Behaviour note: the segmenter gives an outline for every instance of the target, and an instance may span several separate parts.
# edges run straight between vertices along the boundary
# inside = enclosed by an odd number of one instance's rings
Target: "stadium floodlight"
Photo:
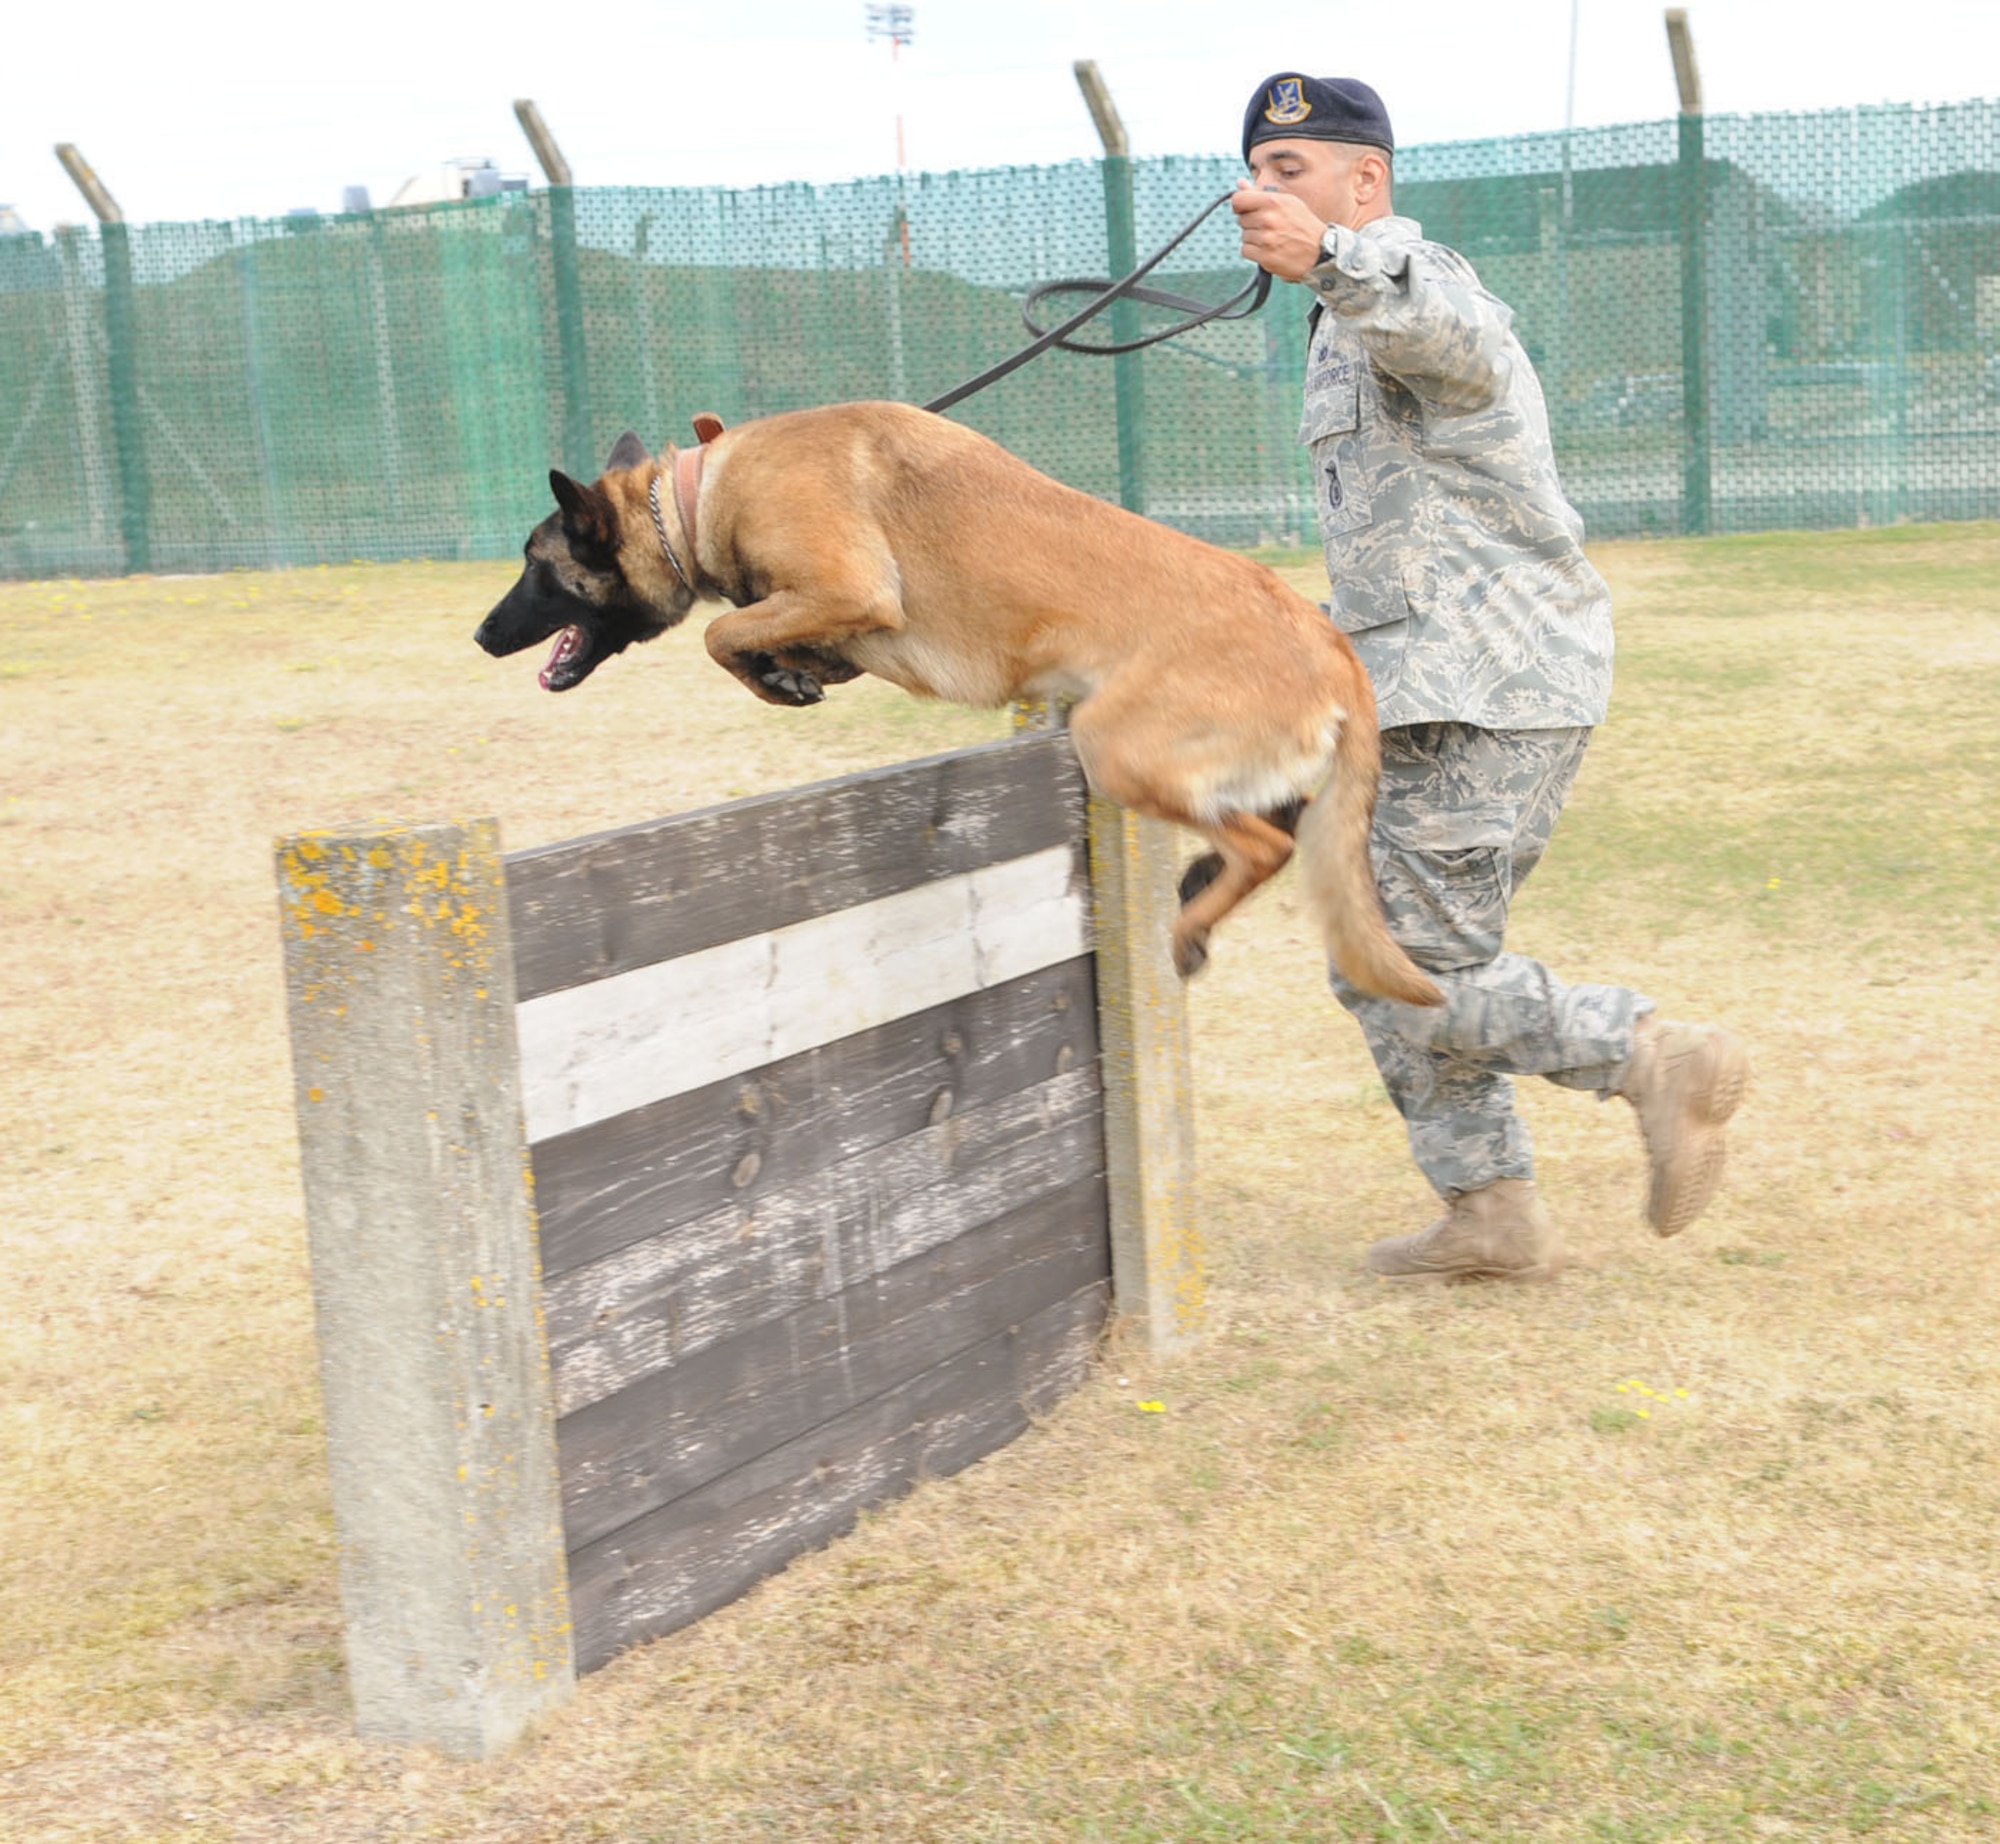
[[[880,4],[871,3],[865,6],[867,34],[870,40],[888,38],[892,45],[892,52],[913,41],[914,5],[900,3]]]
[[[899,50],[913,39],[915,7],[904,0],[889,0],[885,3],[870,0],[865,7],[866,33],[871,41],[887,38],[891,46],[892,71],[897,67]],[[898,203],[893,235],[901,248],[904,265],[909,267],[910,255],[908,219],[902,200],[903,180],[907,167],[904,114],[898,100],[896,116],[896,169],[898,184]]]

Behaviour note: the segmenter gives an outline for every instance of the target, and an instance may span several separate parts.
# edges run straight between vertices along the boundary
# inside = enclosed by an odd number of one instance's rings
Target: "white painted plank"
[[[527,1138],[533,1143],[822,1045],[1074,957],[1089,949],[1086,896],[1074,887],[1072,850],[1063,845],[773,931],[527,1001],[517,1011]]]

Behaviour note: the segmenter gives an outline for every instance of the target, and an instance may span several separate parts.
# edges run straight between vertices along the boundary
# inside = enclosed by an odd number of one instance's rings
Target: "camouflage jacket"
[[[1558,479],[1540,385],[1504,304],[1488,293],[1462,255],[1423,239],[1417,222],[1390,216],[1356,231],[1332,227],[1323,244],[1326,259],[1305,278],[1317,294],[1300,440],[1311,448],[1335,621],[1352,636],[1375,684],[1383,726],[1454,720],[1493,730],[1592,726],[1606,715],[1613,650],[1609,590],[1582,550],[1582,520],[1565,499]]]

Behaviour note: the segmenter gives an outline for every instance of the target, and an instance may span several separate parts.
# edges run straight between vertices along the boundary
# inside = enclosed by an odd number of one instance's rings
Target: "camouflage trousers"
[[[1533,1075],[1570,1088],[1603,1092],[1614,1087],[1631,1053],[1633,1025],[1653,1004],[1628,988],[1565,984],[1539,962],[1502,948],[1511,898],[1540,860],[1585,753],[1589,728],[1491,731],[1455,723],[1423,723],[1383,731],[1383,774],[1372,842],[1375,870],[1392,934],[1447,995],[1442,1008],[1423,1008],[1363,995],[1333,975],[1334,992],[1360,1024],[1391,1099],[1404,1118],[1416,1163],[1446,1200],[1501,1178],[1533,1176],[1532,1138],[1514,1106],[1513,1076]]]

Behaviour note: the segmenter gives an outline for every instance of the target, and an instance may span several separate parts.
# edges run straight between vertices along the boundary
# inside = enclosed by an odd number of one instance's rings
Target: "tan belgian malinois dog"
[[[1074,700],[1069,734],[1090,786],[1107,800],[1195,830],[1214,847],[1186,876],[1171,949],[1183,978],[1204,965],[1210,929],[1293,855],[1293,824],[1310,906],[1339,972],[1361,990],[1421,1005],[1442,997],[1387,933],[1367,849],[1380,765],[1373,689],[1349,641],[1320,610],[1263,567],[1050,480],[980,434],[911,406],[880,401],[795,411],[723,430],[713,418],[696,419],[702,445],[654,459],[634,434],[621,438],[596,484],[550,474],[559,508],[528,537],[523,575],[476,633],[487,652],[503,656],[556,637],[540,682],[551,691],[576,686],[607,656],[677,625],[701,599],[735,604],[705,629],[708,653],[761,699],[790,706],[819,702],[823,686],[870,672],[920,696],[990,708],[1021,700]]]

